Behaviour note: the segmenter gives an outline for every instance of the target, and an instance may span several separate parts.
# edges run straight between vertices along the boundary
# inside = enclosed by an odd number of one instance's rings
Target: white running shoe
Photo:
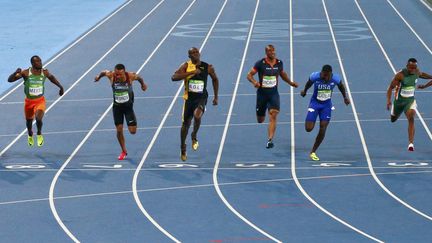
[[[410,143],[408,146],[408,151],[414,151],[414,147],[413,143]]]

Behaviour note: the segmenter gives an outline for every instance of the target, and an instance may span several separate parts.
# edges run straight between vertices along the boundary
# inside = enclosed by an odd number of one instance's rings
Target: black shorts
[[[257,90],[256,111],[257,116],[265,116],[266,112],[266,110],[274,109],[279,111],[280,109],[280,97],[278,92],[276,91],[268,92]]]
[[[114,103],[113,108],[113,112],[114,122],[116,126],[118,125],[122,125],[124,121],[124,117],[126,120],[126,122],[128,126],[136,126],[137,124],[136,117],[134,113],[133,107],[133,103],[131,104],[115,105]]]
[[[192,119],[194,115],[194,111],[198,108],[200,108],[203,112],[204,114],[206,107],[207,101],[207,97],[202,97],[204,98],[197,98],[185,100],[183,108],[183,112],[182,117],[183,122]]]

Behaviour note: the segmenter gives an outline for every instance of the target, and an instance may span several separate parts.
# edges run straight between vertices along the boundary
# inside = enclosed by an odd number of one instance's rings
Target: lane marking
[[[295,144],[295,140],[294,105],[294,91],[293,87],[290,87],[291,95],[290,99],[291,103],[291,158],[292,162],[291,167],[291,172],[295,183],[303,195],[313,204],[319,209],[326,214],[335,220],[349,228],[354,231],[368,238],[377,242],[384,242],[366,233],[350,224],[338,217],[334,215],[329,211],[323,207],[312,198],[305,190],[301,184],[297,177],[296,170]],[[291,80],[294,80],[294,71],[293,38],[293,34],[292,27],[293,29],[292,21],[290,21],[290,63]],[[326,15],[327,22],[329,26],[330,31],[332,35],[333,43],[334,41],[334,35],[332,27],[327,10],[326,5],[324,0],[322,0],[322,4]],[[290,20],[292,20],[292,0],[290,0]],[[338,53],[337,45],[335,46],[337,55]],[[356,116],[356,112],[354,111],[354,112]]]
[[[247,224],[254,229],[267,237],[273,241],[278,242],[282,242],[266,232],[257,226],[247,219],[236,210],[228,201],[225,197],[220,189],[218,181],[218,170],[228,130],[231,117],[233,110],[237,92],[239,86],[240,80],[244,65],[248,50],[249,44],[251,40],[257,13],[259,8],[260,0],[257,0],[254,12],[249,28],[248,36],[246,42],[240,67],[239,68],[238,74],[230,105],[220,144],[217,155],[213,172],[213,177],[214,187],[217,193],[222,201],[228,208],[231,211],[239,218]]]
[[[79,78],[65,91],[63,95],[58,98],[46,109],[45,114],[46,114],[64,97],[90,72],[95,67],[109,54],[132,32],[146,19],[149,14],[143,18],[134,26],[117,42],[101,57]],[[0,157],[11,147],[26,133],[26,129],[24,129],[17,137],[0,152]],[[157,4],[149,13],[151,13],[165,1],[166,0],[163,0]],[[33,121],[33,126],[36,122],[37,121]]]
[[[77,199],[93,197],[119,195],[132,193],[132,191],[118,191],[114,192],[107,192],[99,193],[83,194],[73,195],[67,196],[55,197],[55,200],[73,199]],[[215,184],[199,184],[201,185],[181,186],[172,187],[158,188],[147,189],[137,190],[141,193],[148,192],[155,192],[175,190],[192,189],[200,188],[213,187]],[[281,179],[255,180],[248,181],[220,183],[219,186],[232,186],[250,184],[264,183],[283,182],[289,182],[294,180],[292,179],[283,178]],[[368,173],[363,174],[337,175],[322,177],[324,176],[304,177],[298,178],[298,180],[314,180],[346,178],[353,177],[353,178],[360,177],[366,177],[372,175]],[[0,201],[0,206],[5,205],[9,205],[27,203],[39,202],[44,201],[48,201],[50,198],[37,198],[33,199],[18,200],[1,202]],[[380,175],[386,175],[423,174],[427,174],[432,173],[432,170],[427,170],[425,171],[417,171],[399,172],[395,172],[377,173]]]
[[[432,217],[429,216],[415,208],[398,197],[393,193],[383,184],[375,173],[366,145],[363,135],[363,132],[361,132],[361,128],[360,123],[361,122],[357,121],[358,126],[360,135],[361,137],[363,146],[367,160],[370,171],[374,179],[381,188],[389,195],[401,204],[410,209],[414,212],[420,215],[429,220],[432,220]],[[391,61],[372,27],[357,0],[355,0],[355,2],[360,12],[369,28],[381,50],[391,68],[392,68],[393,72],[396,73],[396,71]],[[357,120],[357,117],[355,113],[356,118]],[[350,97],[351,99],[351,94]]]
[[[106,101],[111,101],[112,97],[108,98],[93,98],[71,99],[62,99],[61,102],[83,102]],[[156,99],[171,99],[175,97],[176,96],[135,96],[134,98],[135,100]],[[368,94],[366,95],[375,94],[384,94],[387,92],[385,91],[357,91],[351,93],[356,94]],[[20,105],[24,104],[24,101],[15,101],[11,102],[0,102],[0,105]],[[245,93],[241,94],[237,94],[238,97],[249,96],[256,96],[256,93]],[[416,94],[424,93],[427,94],[432,93],[432,91],[428,90],[416,90]],[[219,94],[219,97],[230,97],[233,95],[231,94]],[[278,93],[282,96],[287,96],[292,94],[288,93],[280,92],[282,93]],[[337,96],[342,95],[339,93],[335,93],[331,95]],[[54,100],[48,100],[45,102],[50,103],[56,101]],[[214,97],[214,95],[209,93],[209,97]],[[294,93],[294,95],[298,95],[301,93]],[[178,99],[183,98],[181,97],[177,97]]]
[[[83,164],[85,165],[81,165],[85,168],[92,168],[109,169],[118,169],[124,167],[120,164],[108,165],[103,165],[87,164]]]
[[[69,237],[75,242],[80,242],[72,233],[63,222],[60,217],[55,206],[54,199],[54,192],[55,186],[59,177],[64,169],[72,159],[84,143],[90,136],[93,131],[99,124],[104,116],[110,111],[111,106],[106,109],[104,113],[100,119],[96,123],[66,161],[62,165],[55,175],[51,183],[49,191],[49,200],[50,208],[56,221]],[[154,6],[152,10],[149,12],[135,25],[105,54],[91,67],[87,71],[66,91],[64,95],[70,90],[101,61],[118,45],[131,33],[161,5],[165,0],[161,0],[158,4]],[[54,103],[48,108],[46,112],[56,104]],[[25,130],[20,135],[24,134]],[[3,150],[0,156],[4,153]],[[14,141],[16,142],[19,137]],[[57,100],[58,102],[61,97]]]
[[[417,33],[413,28],[400,13],[397,9],[391,2],[392,1],[387,0],[387,1],[391,6],[397,14],[409,28],[412,32],[422,44],[431,55],[432,55],[432,51],[419,35]],[[432,134],[428,126],[424,120],[421,114],[418,109],[419,108],[415,108],[416,112],[424,128],[429,136],[430,140],[432,140]],[[392,67],[393,70],[396,74],[396,72],[393,66]]]
[[[108,16],[106,17],[100,22],[71,44],[66,48],[56,55],[45,64],[44,67],[45,67],[52,63],[53,62],[77,44],[87,36],[95,30],[102,25],[112,17],[115,15],[125,7],[130,4],[133,0],[129,0]],[[8,92],[3,96],[0,98],[0,102],[12,93],[17,89],[23,85],[23,82],[18,83],[20,84],[15,85],[15,87]]]
[[[153,137],[144,154],[134,174],[132,182],[132,189],[134,198],[136,203],[138,207],[145,216],[148,219],[162,232],[168,237],[175,242],[181,242],[175,238],[159,225],[151,216],[144,207],[139,197],[137,187],[137,183],[139,174],[142,167],[160,132],[172,109],[183,87],[183,81],[177,90],[176,94],[166,112]],[[199,50],[201,51],[209,38],[216,24],[226,5],[227,0],[225,0],[214,21],[211,27]],[[183,14],[170,31],[169,33],[171,33],[183,17],[189,10],[195,2],[197,0],[194,0],[189,6]]]

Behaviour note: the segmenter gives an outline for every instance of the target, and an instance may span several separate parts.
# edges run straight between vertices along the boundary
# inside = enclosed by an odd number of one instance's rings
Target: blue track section
[[[260,0],[249,44],[247,39],[257,0],[227,0],[214,29],[210,29],[223,5],[224,0],[173,0],[112,1],[65,1],[61,3],[46,1],[30,9],[31,0],[5,6],[11,17],[2,16],[0,28],[8,30],[1,34],[4,78],[18,66],[27,67],[30,55],[38,54],[47,61],[115,10],[121,9],[50,64],[48,68],[62,83],[67,93],[59,98],[57,88],[49,82],[46,88],[47,110],[44,120],[45,145],[40,148],[27,146],[23,114],[23,93],[21,88],[0,97],[0,111],[3,119],[0,128],[0,229],[1,242],[70,242],[73,236],[80,242],[202,242],[218,243],[241,242],[428,242],[432,238],[431,183],[430,175],[432,171],[430,130],[432,109],[429,105],[431,89],[416,91],[416,99],[421,117],[416,118],[415,152],[407,152],[407,119],[403,116],[395,123],[390,123],[385,98],[387,88],[396,70],[403,68],[409,57],[417,57],[421,71],[431,73],[432,48],[430,10],[418,1],[390,0],[305,0],[292,2],[293,43],[290,43],[290,0]],[[171,82],[171,74],[188,59],[187,52],[190,47],[202,47],[201,58],[214,66],[220,82],[218,106],[212,106],[213,92],[210,77],[208,87],[210,96],[198,136],[200,149],[192,152],[190,134],[187,139],[188,161],[180,161],[180,132],[183,104],[181,82]],[[254,63],[265,55],[264,49],[267,44],[275,44],[277,57],[283,61],[285,70],[301,86],[291,92],[290,86],[281,81],[279,87],[281,106],[273,149],[266,149],[268,116],[264,124],[257,124],[255,110],[256,90],[245,78]],[[312,90],[304,98],[299,95],[311,72],[319,71],[324,64],[332,64],[334,72],[342,75],[353,102],[347,107],[336,88],[332,98],[335,109],[323,143],[317,152],[322,161],[314,162],[308,158],[320,124],[308,134],[303,127]],[[125,131],[128,159],[118,162],[119,148],[111,110],[112,92],[108,79],[92,82],[100,70],[111,69],[118,63],[123,63],[128,71],[138,71],[150,88],[144,93],[136,83],[134,110],[138,121],[138,132],[134,136]],[[31,31],[33,38],[23,38],[22,30],[29,31],[37,28],[45,31]],[[133,176],[137,178],[137,198],[133,194]],[[35,12],[39,13],[31,23],[27,17]],[[0,87],[3,91],[9,87],[4,81]],[[50,206],[50,188],[55,192]],[[329,28],[334,30],[334,41]]]
[[[9,67],[10,71],[5,68],[0,71],[0,75],[2,81],[6,81],[8,76],[18,67],[25,67],[29,66],[29,58],[34,55],[39,55],[43,61],[47,61],[89,29],[100,21],[100,20],[126,1],[122,0],[116,0],[100,1],[96,0],[84,1],[73,0],[57,1],[52,0],[35,2],[30,0],[22,1],[7,1],[7,4],[2,3],[2,14],[0,18],[0,27],[3,31],[0,35],[0,40],[2,44],[0,48],[0,55],[3,57],[0,61],[0,65],[4,67]],[[6,82],[0,82],[0,94],[13,85]]]

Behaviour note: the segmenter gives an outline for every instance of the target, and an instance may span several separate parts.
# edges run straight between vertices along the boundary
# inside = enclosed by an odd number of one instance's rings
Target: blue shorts
[[[274,109],[279,111],[280,109],[280,97],[278,92],[276,91],[270,91],[272,92],[264,91],[260,91],[258,88],[257,93],[256,108],[256,112],[257,116],[265,116],[266,112],[266,110]]]
[[[332,103],[330,102],[320,103],[315,101],[311,101],[308,108],[308,112],[306,117],[306,121],[316,122],[317,116],[321,117],[320,118],[320,121],[330,121],[331,119]]]

